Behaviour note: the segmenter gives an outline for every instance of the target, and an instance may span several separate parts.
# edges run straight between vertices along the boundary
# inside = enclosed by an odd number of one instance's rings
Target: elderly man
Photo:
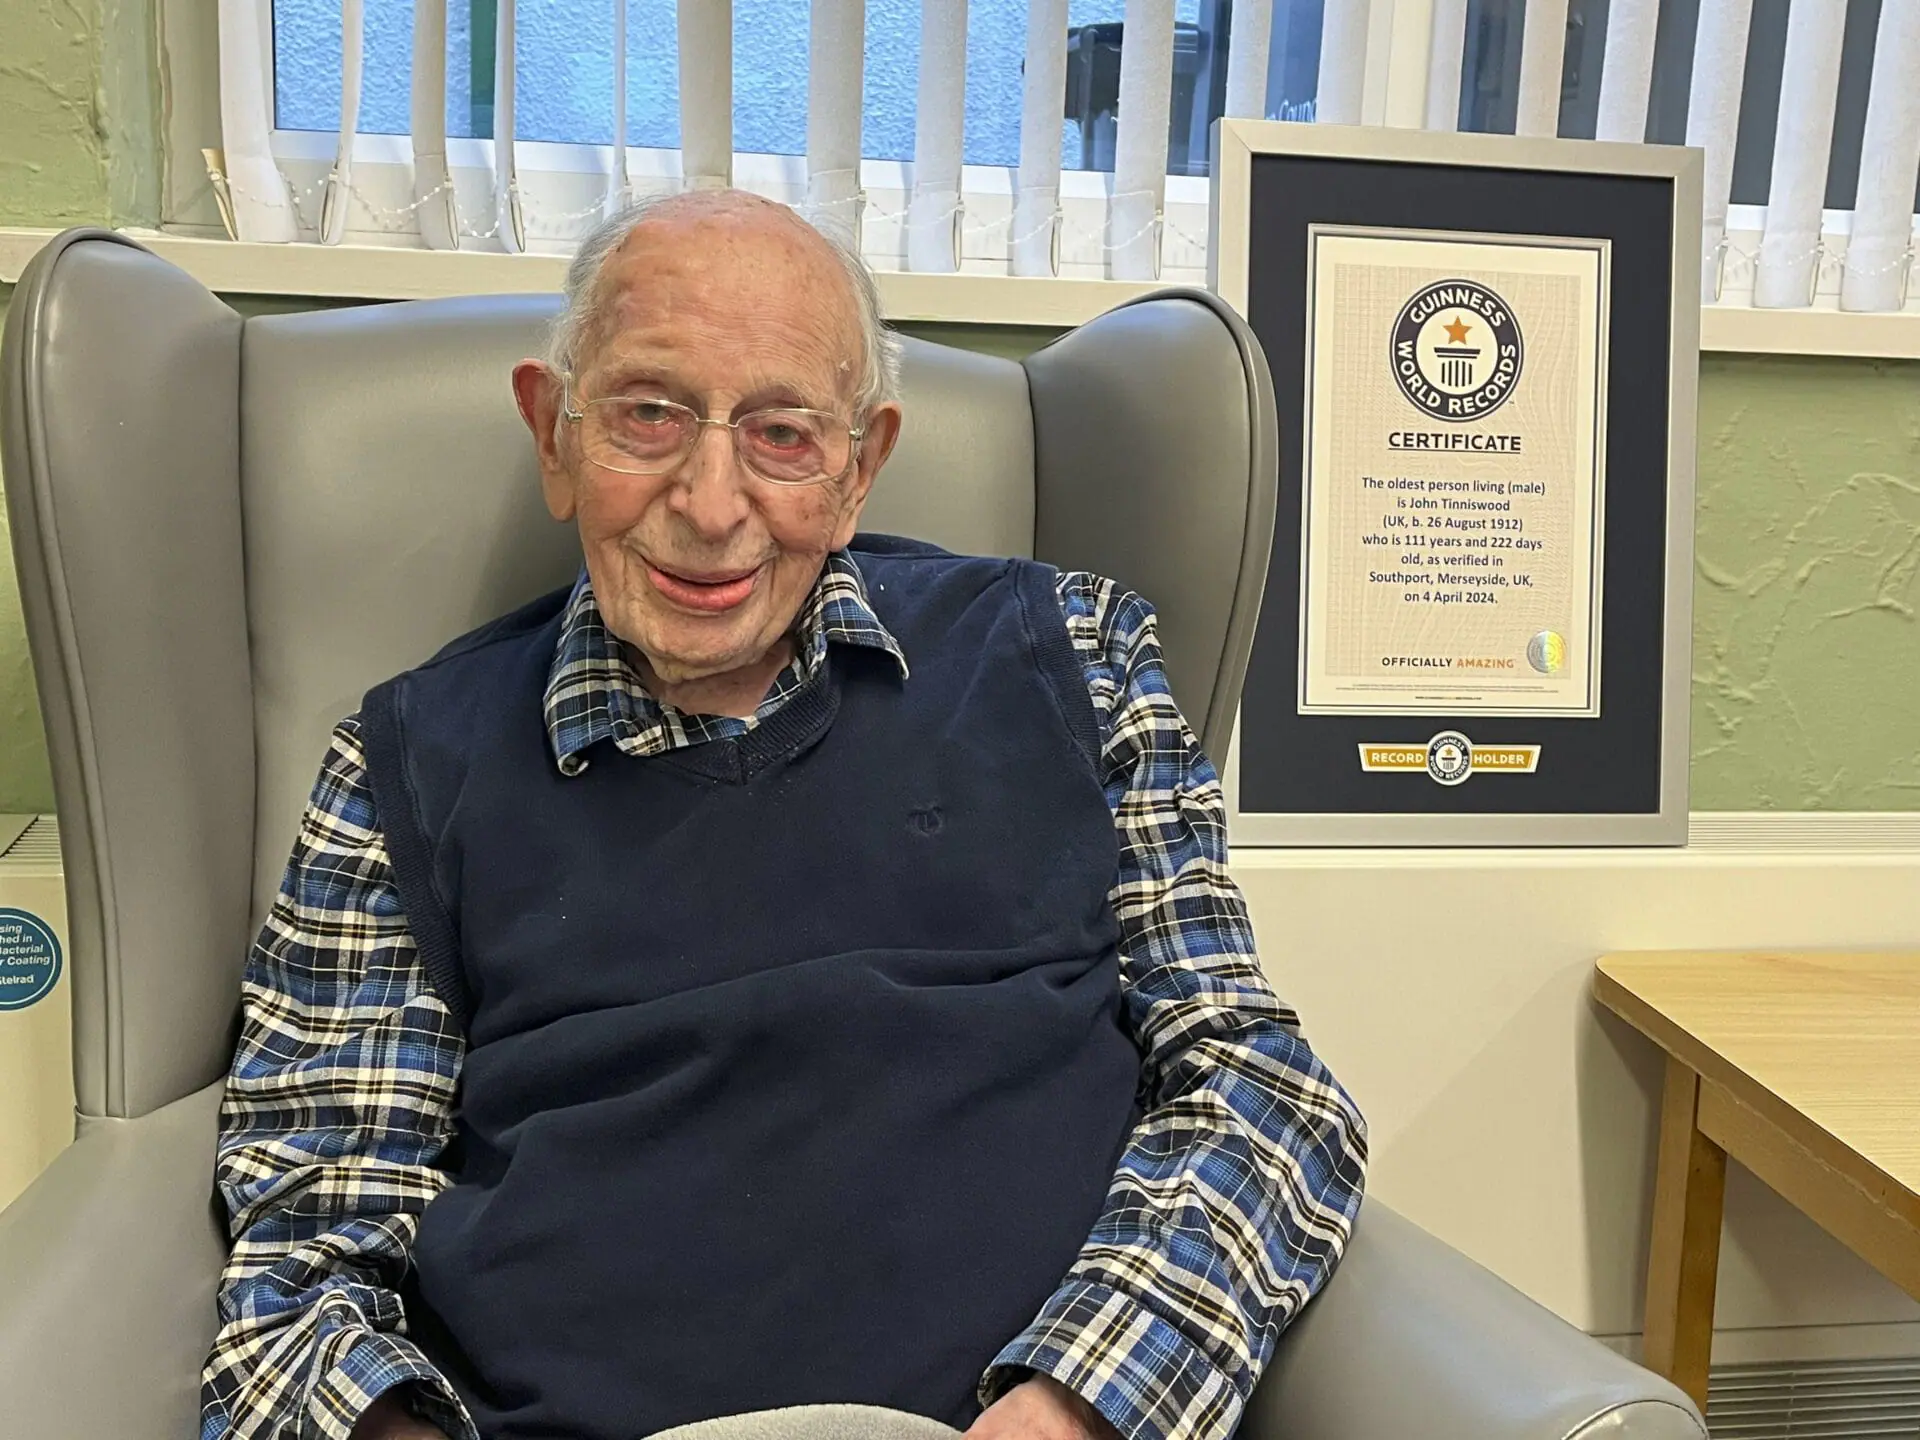
[[[1220,787],[1168,694],[1149,606],[1106,580],[1023,561],[965,558],[855,529],[901,425],[896,350],[861,262],[780,205],[729,191],[654,202],[602,228],[579,251],[548,361],[522,361],[512,377],[553,517],[577,526],[586,564],[576,584],[484,627],[376,690],[336,729],[274,909],[251,956],[216,1171],[234,1242],[204,1386],[203,1437],[631,1439],[711,1417],[810,1403],[860,1402],[938,1419],[983,1440],[1229,1436],[1278,1334],[1337,1262],[1361,1196],[1363,1123],[1265,982],[1226,862]]]

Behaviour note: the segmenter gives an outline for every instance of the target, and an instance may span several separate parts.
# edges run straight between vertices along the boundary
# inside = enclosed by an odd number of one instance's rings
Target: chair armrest
[[[215,1329],[215,1288],[227,1247],[213,1210],[212,1173],[221,1082],[135,1120],[85,1120],[80,1137],[0,1217],[0,1355],[6,1356],[6,1382],[0,1386],[0,1435],[55,1440],[187,1440],[198,1434],[198,1377]]]
[[[1345,1257],[1324,1289],[1285,1334],[1249,1405],[1240,1440],[1593,1440],[1707,1440],[1697,1409],[1677,1388],[1593,1340],[1375,1200],[1367,1201]]]

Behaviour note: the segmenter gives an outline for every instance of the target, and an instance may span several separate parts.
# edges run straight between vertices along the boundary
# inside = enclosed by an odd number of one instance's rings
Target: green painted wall
[[[1695,809],[1920,810],[1920,507],[1920,363],[1709,355],[1702,364],[1696,553],[1692,784]]]
[[[155,57],[155,0],[0,0],[0,225],[58,225],[107,222],[152,224],[158,217],[162,171],[160,105],[161,72]]]
[[[57,0],[10,0],[0,8],[0,121],[0,224],[61,224],[103,220],[108,216],[106,138],[102,113],[98,6]]]
[[[51,778],[17,589],[13,582],[11,541],[4,504],[0,504],[0,537],[6,541],[0,557],[0,619],[0,813],[43,812],[53,809]],[[11,287],[0,283],[0,323],[4,322]]]

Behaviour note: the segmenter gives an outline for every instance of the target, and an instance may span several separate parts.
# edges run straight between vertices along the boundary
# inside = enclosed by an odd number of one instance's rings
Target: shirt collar
[[[776,679],[752,720],[687,714],[653,699],[627,661],[620,643],[607,628],[584,568],[565,609],[543,700],[545,721],[555,761],[563,774],[576,775],[587,767],[586,750],[610,738],[624,754],[645,756],[744,732],[773,712],[818,672],[832,643],[880,650],[893,657],[904,679],[909,669],[901,647],[872,609],[861,572],[845,551],[831,553],[797,618],[795,657]]]

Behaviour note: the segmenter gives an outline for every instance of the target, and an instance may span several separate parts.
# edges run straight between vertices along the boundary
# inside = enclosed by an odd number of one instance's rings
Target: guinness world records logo
[[[1411,297],[1401,309],[1392,328],[1390,364],[1396,381],[1408,401],[1434,419],[1457,424],[1483,418],[1510,398],[1524,362],[1524,341],[1509,304],[1495,292],[1476,281],[1452,278],[1426,286]]]
[[[1470,777],[1473,767],[1473,746],[1465,735],[1457,731],[1444,731],[1435,735],[1429,742],[1426,752],[1426,768],[1431,779],[1444,786],[1458,785]]]

